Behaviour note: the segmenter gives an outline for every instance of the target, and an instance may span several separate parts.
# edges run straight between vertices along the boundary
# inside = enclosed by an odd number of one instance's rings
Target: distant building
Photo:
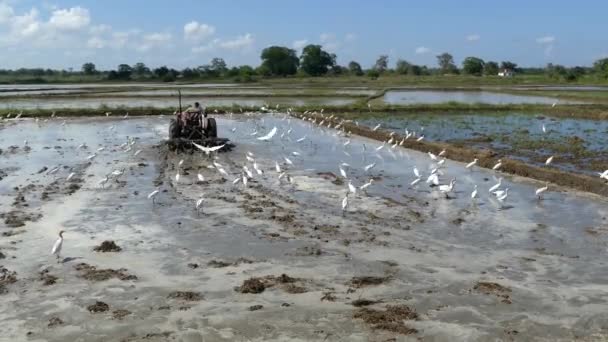
[[[502,71],[498,72],[498,76],[501,77],[512,77],[514,76],[514,72],[512,70],[504,69]]]

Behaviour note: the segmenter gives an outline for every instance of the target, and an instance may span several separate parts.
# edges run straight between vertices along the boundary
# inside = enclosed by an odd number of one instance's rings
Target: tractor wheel
[[[169,131],[169,138],[171,139],[175,139],[180,137],[180,128],[178,123],[176,119],[172,119],[170,120]]]
[[[213,138],[217,138],[217,129],[216,120],[213,118],[209,118],[208,120],[207,135],[208,137]]]

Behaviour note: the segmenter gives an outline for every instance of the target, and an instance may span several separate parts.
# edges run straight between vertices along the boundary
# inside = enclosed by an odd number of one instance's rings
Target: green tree
[[[216,78],[226,73],[228,70],[226,62],[221,58],[216,57],[211,60],[210,65],[211,70],[216,74]]]
[[[604,78],[608,78],[608,58],[604,58],[598,60],[594,62],[593,67],[594,72],[598,74],[600,77]]]
[[[364,74],[360,64],[354,61],[351,61],[348,65],[348,69],[350,73],[357,76],[361,76]]]
[[[132,71],[133,71],[131,67],[127,64],[120,64],[118,67],[117,71],[117,75],[118,79],[127,80],[131,78]]]
[[[388,65],[389,59],[388,55],[380,55],[377,59],[374,65],[373,69],[377,70],[379,73],[383,73],[384,72],[388,69]]]
[[[502,63],[501,61],[500,69],[514,71],[516,71],[517,67],[517,64],[509,61],[503,61]]]
[[[169,74],[170,70],[165,66],[161,66],[161,67],[154,69],[153,72],[157,77],[162,79]]]
[[[420,67],[420,66],[412,64],[410,64],[408,68],[408,74],[411,75],[418,76],[423,74],[423,68]]]
[[[484,66],[484,62],[482,59],[475,57],[466,57],[463,62],[462,65],[463,66],[462,70],[464,74],[479,76],[482,74]]]
[[[296,54],[295,50],[279,46],[271,46],[263,50],[261,54],[262,63],[260,75],[269,76],[273,75],[278,76],[282,76],[293,75],[297,73],[297,69],[299,64],[299,60]]]
[[[82,65],[82,72],[86,75],[93,75],[97,73],[96,67],[95,64],[89,62]]]
[[[484,68],[483,69],[484,75],[491,76],[496,76],[498,73],[499,66],[497,62],[491,61],[489,61],[484,64]]]
[[[328,53],[322,49],[321,45],[315,45],[311,44],[303,48],[302,54],[300,58],[300,64],[303,71],[307,74],[313,76],[318,76],[326,74],[330,68],[332,68],[336,63],[336,55]]]
[[[443,53],[437,56],[436,56],[440,70],[442,74],[456,73],[459,71],[458,70],[454,62],[453,56],[451,54],[447,53]]]
[[[133,74],[136,76],[141,77],[145,76],[150,73],[150,69],[143,63],[141,62],[137,62],[133,67]]]
[[[396,63],[395,70],[398,74],[403,74],[401,75],[408,74],[411,64],[405,60],[399,59]]]

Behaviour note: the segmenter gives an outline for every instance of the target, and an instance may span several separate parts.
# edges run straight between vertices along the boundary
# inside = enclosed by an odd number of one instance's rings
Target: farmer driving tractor
[[[178,111],[175,112],[176,118],[170,123],[170,139],[181,138],[192,140],[199,140],[205,138],[217,138],[217,131],[215,119],[207,118],[207,116],[204,109],[199,102],[195,102],[194,106],[187,108],[184,112]]]

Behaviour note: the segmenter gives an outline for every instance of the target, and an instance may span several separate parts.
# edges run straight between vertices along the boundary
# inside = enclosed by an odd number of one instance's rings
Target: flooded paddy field
[[[178,107],[177,95],[171,98],[165,97],[92,97],[49,97],[42,99],[25,98],[21,99],[14,98],[5,100],[0,98],[0,108],[14,110],[66,108],[70,109],[125,108],[151,107],[156,108]],[[232,106],[255,107],[283,105],[284,106],[304,106],[308,105],[319,106],[338,106],[347,105],[355,102],[356,98],[324,97],[266,97],[262,98],[244,97],[224,97],[184,96],[181,101],[184,107],[190,106],[195,102],[200,102],[209,107],[228,107]]]
[[[608,242],[608,202],[604,198],[550,185],[540,202],[533,192],[544,183],[478,168],[466,169],[462,163],[447,160],[439,174],[441,185],[455,178],[457,183],[448,198],[424,181],[411,187],[415,166],[425,179],[436,166],[426,154],[401,148],[380,147],[381,143],[278,114],[253,114],[218,117],[219,134],[235,143],[233,150],[215,155],[177,153],[166,148],[168,117],[14,120],[0,121],[0,296],[1,338],[37,341],[167,341],[302,340],[325,341],[376,341],[417,339],[434,341],[545,340],[606,339],[605,287],[608,282],[608,268],[604,257]],[[60,230],[65,230],[65,240],[59,263],[49,251]],[[501,201],[487,191],[499,178],[509,197]],[[346,210],[341,206],[350,184],[358,188],[348,196]],[[275,128],[278,132],[267,141],[258,139]],[[147,197],[155,189],[160,190],[153,201]],[[202,208],[195,210],[195,202],[203,197]],[[479,198],[470,200],[476,184]]]
[[[425,140],[445,142],[458,146],[463,146],[481,149],[490,149],[503,156],[524,161],[536,165],[544,165],[549,156],[555,156],[552,165],[563,170],[587,174],[594,176],[608,168],[608,121],[572,118],[556,118],[539,115],[516,113],[484,114],[443,114],[425,113],[417,114],[397,115],[359,119],[358,122],[369,127],[374,127],[379,124],[385,130],[402,132],[407,129],[424,136]]]
[[[468,90],[390,90],[375,102],[397,105],[426,104],[433,104],[453,102],[473,104],[479,103],[490,104],[550,104],[555,103],[558,99],[544,96],[534,96],[510,94],[486,91]],[[579,101],[571,101],[561,101],[561,103],[567,103],[572,104],[583,103]]]

